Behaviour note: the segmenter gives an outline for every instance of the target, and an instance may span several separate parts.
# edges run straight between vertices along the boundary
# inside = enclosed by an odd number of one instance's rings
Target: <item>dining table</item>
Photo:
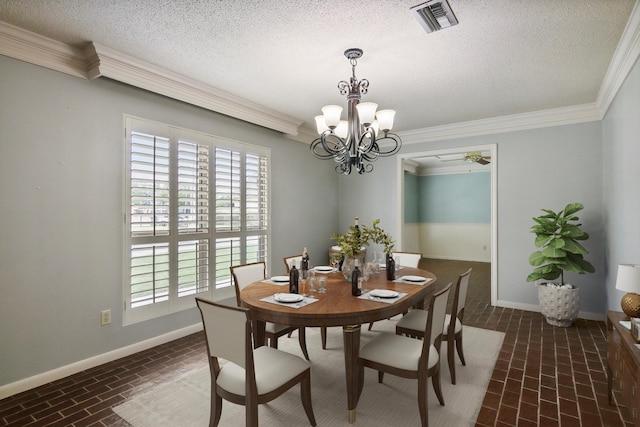
[[[326,293],[310,293],[300,302],[290,302],[289,298],[279,303],[274,296],[289,292],[288,284],[277,283],[269,279],[257,281],[246,286],[240,292],[241,305],[251,310],[250,314],[255,323],[254,339],[257,346],[264,345],[265,322],[269,322],[300,327],[342,327],[343,333],[348,419],[349,423],[355,423],[357,402],[359,393],[358,363],[361,325],[383,320],[405,312],[412,308],[423,308],[425,300],[434,292],[437,277],[429,271],[407,267],[400,267],[396,272],[396,280],[387,280],[387,275],[384,269],[372,275],[363,283],[361,296],[352,296],[352,287],[340,271],[320,272],[316,271],[316,278],[321,274],[327,274]]]

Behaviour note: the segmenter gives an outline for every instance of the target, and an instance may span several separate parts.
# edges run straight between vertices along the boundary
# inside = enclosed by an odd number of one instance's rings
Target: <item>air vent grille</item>
[[[410,8],[410,10],[416,17],[423,28],[428,33],[450,27],[458,24],[458,21],[447,0],[432,0],[425,3]]]

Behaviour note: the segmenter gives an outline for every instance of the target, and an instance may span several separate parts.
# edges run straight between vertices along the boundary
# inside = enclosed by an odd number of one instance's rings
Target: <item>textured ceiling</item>
[[[311,129],[321,106],[331,104],[347,105],[337,88],[338,81],[350,78],[351,68],[342,51],[353,46],[365,50],[356,70],[357,77],[370,80],[369,93],[362,98],[397,110],[395,131],[406,131],[459,122],[596,102],[598,92],[635,0],[449,0],[460,25],[427,35],[408,9],[423,1],[363,0],[304,0],[286,1],[264,0],[1,0],[0,20],[76,47],[92,41],[164,67],[305,121]]]

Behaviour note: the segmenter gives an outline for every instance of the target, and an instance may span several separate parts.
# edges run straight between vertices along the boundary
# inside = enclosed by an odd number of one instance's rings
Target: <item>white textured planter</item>
[[[547,322],[553,326],[566,327],[570,326],[578,316],[580,301],[579,288],[574,287],[570,289],[555,287],[550,287],[542,284],[538,284],[538,293],[541,310],[542,315],[545,317]]]

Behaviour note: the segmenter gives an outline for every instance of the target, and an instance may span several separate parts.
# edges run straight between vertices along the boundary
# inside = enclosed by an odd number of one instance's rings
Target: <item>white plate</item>
[[[273,276],[272,278],[271,276],[271,281],[275,282],[279,282],[283,283],[285,282],[289,282],[289,276]]]
[[[317,266],[313,269],[318,272],[325,273],[331,272],[333,271],[333,267],[327,266]]]
[[[275,294],[274,295],[274,299],[279,302],[286,303],[292,303],[299,302],[303,300],[302,296],[298,294],[284,293],[277,293]]]
[[[415,276],[407,275],[408,276],[403,276],[403,280],[409,282],[418,282],[418,283],[426,281],[427,279],[423,277],[419,276]]]
[[[380,265],[379,263],[379,268],[382,269],[386,269],[386,264],[381,263]]]
[[[394,298],[398,296],[398,292],[386,290],[374,290],[370,292],[370,294],[376,297],[383,298]]]

